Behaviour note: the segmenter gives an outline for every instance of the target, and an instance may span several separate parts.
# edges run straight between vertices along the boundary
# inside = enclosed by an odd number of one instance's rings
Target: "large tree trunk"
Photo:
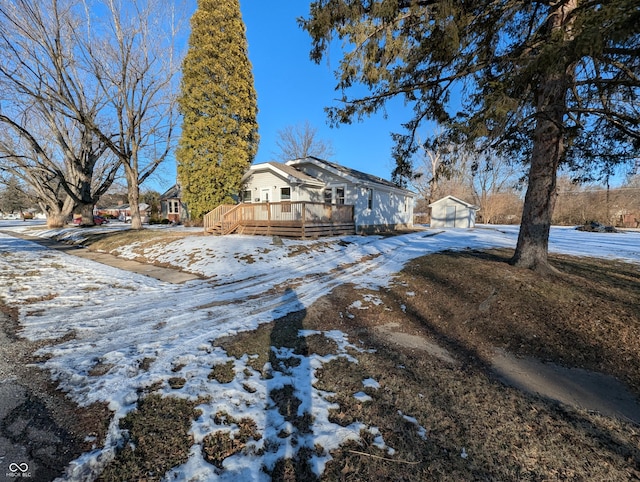
[[[137,174],[126,162],[124,164],[128,187],[128,198],[131,217],[131,229],[139,230],[143,229],[140,210],[139,208],[140,196],[140,191],[138,181]]]
[[[47,228],[51,229],[64,227],[68,219],[68,216],[65,216],[60,213],[56,213],[52,214],[47,214]]]
[[[71,197],[70,196],[66,196],[63,202],[52,199],[46,199],[50,202],[41,201],[40,205],[47,216],[47,227],[52,229],[57,228],[64,227],[68,221],[70,216],[73,212],[75,205]]]
[[[567,112],[566,99],[573,75],[574,65],[558,63],[558,70],[540,74],[542,78],[538,86],[536,107],[537,117],[533,140],[533,149],[521,225],[515,253],[511,261],[514,265],[535,270],[545,274],[556,272],[548,263],[548,243],[553,211],[557,197],[556,186],[557,171],[565,150],[564,118]],[[566,39],[571,36],[571,21],[570,13],[577,8],[577,0],[560,0],[556,2],[557,9],[548,21],[549,39],[552,39],[558,30],[562,30],[562,36]]]
[[[94,206],[93,202],[88,203],[84,203],[78,205],[77,209],[81,215],[82,220],[81,221],[81,226],[94,226],[95,224],[93,216],[93,212]]]
[[[548,262],[548,241],[552,216],[556,198],[556,180],[557,170],[563,150],[563,137],[560,125],[550,118],[541,118],[538,122],[535,134],[534,145],[528,179],[528,183],[519,235],[515,253],[512,259],[512,264],[542,272],[549,272],[553,271]]]

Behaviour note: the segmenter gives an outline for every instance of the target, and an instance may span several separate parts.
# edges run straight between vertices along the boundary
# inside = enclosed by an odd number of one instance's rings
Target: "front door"
[[[271,200],[271,189],[269,188],[262,188],[261,190],[261,194],[260,201],[263,203],[270,202]]]

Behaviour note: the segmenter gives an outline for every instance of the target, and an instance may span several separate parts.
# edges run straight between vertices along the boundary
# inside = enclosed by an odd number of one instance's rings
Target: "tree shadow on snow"
[[[312,481],[317,479],[310,462],[314,449],[312,406],[312,386],[309,348],[305,337],[300,335],[307,312],[303,309],[276,319],[270,337],[269,365],[271,369],[267,383],[267,422],[265,432],[265,471],[275,480],[300,481]],[[281,300],[288,305],[299,302],[296,293],[291,288],[287,288]]]

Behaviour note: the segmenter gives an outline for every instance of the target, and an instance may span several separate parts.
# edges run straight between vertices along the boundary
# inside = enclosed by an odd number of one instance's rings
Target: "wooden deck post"
[[[269,202],[267,200],[266,204],[267,208],[267,218],[268,216],[267,223],[267,235],[270,235],[271,233],[272,224],[271,221],[271,206]]]

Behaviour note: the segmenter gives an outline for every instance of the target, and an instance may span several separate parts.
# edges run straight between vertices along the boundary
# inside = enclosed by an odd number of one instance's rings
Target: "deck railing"
[[[203,225],[206,231],[213,230],[220,226],[223,221],[225,215],[231,210],[237,207],[236,205],[228,205],[219,205],[213,210],[206,214],[203,219]]]
[[[204,226],[206,231],[217,230],[223,234],[230,234],[240,227],[248,225],[270,227],[298,227],[303,228],[307,226],[330,224],[354,223],[354,206],[318,203],[302,201],[292,202],[262,203],[244,203],[233,206],[220,206],[204,217]]]

